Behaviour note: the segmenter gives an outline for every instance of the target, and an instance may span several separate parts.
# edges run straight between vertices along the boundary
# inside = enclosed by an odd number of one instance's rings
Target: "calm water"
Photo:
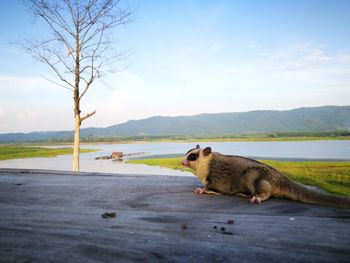
[[[221,142],[199,143],[203,147],[210,146],[215,151],[226,154],[241,155],[256,158],[283,159],[306,159],[329,160],[350,160],[350,141],[305,141],[301,142]],[[190,175],[192,174],[158,167],[154,167],[143,165],[136,165],[108,160],[95,160],[95,157],[106,155],[110,155],[113,151],[121,151],[125,154],[143,152],[143,154],[130,157],[128,159],[137,158],[142,158],[163,155],[182,155],[191,148],[195,147],[196,143],[163,143],[116,144],[87,145],[81,146],[84,148],[100,149],[100,151],[92,153],[82,154],[80,160],[81,171],[133,174],[178,175]],[[20,159],[4,161],[0,161],[0,168],[21,168],[34,169],[71,170],[71,162],[72,156],[66,155],[53,158],[44,158]]]

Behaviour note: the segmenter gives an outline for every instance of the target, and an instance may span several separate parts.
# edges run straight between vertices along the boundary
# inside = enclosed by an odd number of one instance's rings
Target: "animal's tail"
[[[285,197],[293,200],[311,204],[314,204],[335,207],[346,208],[350,208],[350,197],[341,196],[319,192],[320,191],[310,189],[296,182],[290,181],[288,183],[281,187],[281,193],[283,193],[283,197]]]

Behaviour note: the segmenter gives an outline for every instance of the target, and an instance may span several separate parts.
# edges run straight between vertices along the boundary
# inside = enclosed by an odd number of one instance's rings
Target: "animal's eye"
[[[188,162],[189,161],[194,161],[198,158],[198,154],[193,153],[191,154],[187,157]]]

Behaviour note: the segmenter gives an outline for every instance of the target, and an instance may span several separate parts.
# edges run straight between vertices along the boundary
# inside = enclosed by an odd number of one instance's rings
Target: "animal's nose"
[[[182,160],[181,164],[184,166],[189,166],[189,164],[188,160],[184,159],[185,160]]]

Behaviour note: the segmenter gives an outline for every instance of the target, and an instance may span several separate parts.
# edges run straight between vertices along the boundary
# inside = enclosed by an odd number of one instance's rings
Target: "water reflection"
[[[126,174],[139,174],[162,175],[173,175],[192,176],[192,174],[187,172],[175,171],[175,170],[152,166],[131,164],[116,161],[108,160],[96,160],[89,154],[81,154],[80,163],[80,171],[85,172],[117,173]],[[53,158],[36,158],[18,159],[12,160],[0,161],[0,168],[5,168],[38,169],[55,170],[72,171],[72,156],[67,155]]]

